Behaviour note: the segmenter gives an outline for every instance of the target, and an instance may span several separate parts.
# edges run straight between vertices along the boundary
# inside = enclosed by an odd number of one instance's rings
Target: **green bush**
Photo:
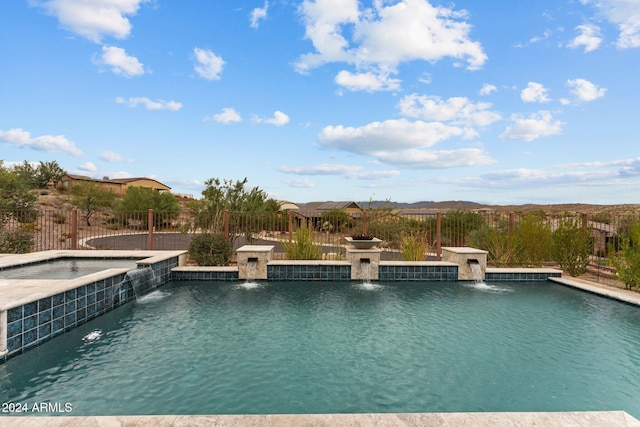
[[[572,276],[578,276],[586,272],[592,250],[591,245],[591,237],[589,231],[583,227],[577,219],[569,217],[561,220],[558,227],[552,234],[552,248],[553,258],[563,270],[567,271]]]
[[[18,254],[31,252],[34,246],[34,241],[32,235],[27,230],[20,228],[12,231],[0,231],[0,253],[13,254]]]
[[[289,242],[284,240],[280,242],[283,247],[285,254],[287,260],[322,260],[322,246],[315,243],[313,230],[306,226],[302,226],[295,231],[293,241]]]
[[[610,263],[616,270],[615,274],[618,279],[622,281],[627,289],[640,289],[640,224],[634,223],[629,230],[629,234],[626,238],[622,238],[620,246],[620,250],[616,255],[612,247],[609,252],[615,254],[610,257]]]
[[[522,267],[538,267],[542,266],[543,262],[550,260],[552,252],[551,227],[545,216],[542,212],[527,213],[518,223],[514,232],[517,250],[516,253],[516,260]]]
[[[516,259],[517,245],[515,235],[510,233],[506,224],[500,224],[497,226],[485,226],[471,234],[471,246],[488,251],[487,262],[497,267],[506,267],[516,265]]]
[[[232,251],[231,241],[227,237],[222,234],[203,233],[194,235],[191,240],[189,245],[188,252],[189,258],[201,266],[224,266],[228,265],[231,259]]]

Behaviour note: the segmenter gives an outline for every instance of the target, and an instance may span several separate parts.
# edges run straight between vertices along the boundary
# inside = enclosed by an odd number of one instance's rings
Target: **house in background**
[[[108,189],[119,195],[124,195],[128,187],[136,187],[151,188],[160,192],[167,192],[171,190],[171,188],[153,179],[141,177],[131,178],[124,178],[110,179],[109,177],[105,177],[102,179],[98,179],[80,175],[73,175],[67,174],[62,177],[58,183],[58,188],[64,190],[69,190],[75,185],[81,182],[93,183],[98,185],[103,188]]]

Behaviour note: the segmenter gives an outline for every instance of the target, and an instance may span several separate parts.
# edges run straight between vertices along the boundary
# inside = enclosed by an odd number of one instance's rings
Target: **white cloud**
[[[74,156],[82,156],[82,151],[77,148],[73,142],[61,135],[54,136],[50,135],[46,135],[35,137],[31,137],[31,133],[20,128],[15,128],[7,131],[0,130],[0,141],[14,146],[30,148],[37,151],[54,152],[62,152],[70,154]]]
[[[254,8],[251,13],[250,18],[250,27],[257,29],[260,21],[266,19],[268,10],[268,5],[269,7],[268,1],[265,1],[264,7],[260,8]]]
[[[327,63],[342,62],[354,65],[358,69],[352,76],[382,76],[396,73],[400,63],[418,60],[436,62],[448,57],[458,61],[465,61],[468,69],[477,69],[482,67],[487,58],[479,42],[472,41],[469,37],[471,26],[465,21],[468,13],[444,7],[434,7],[426,0],[402,0],[391,6],[383,1],[375,1],[373,8],[359,10],[358,0],[305,0],[299,8],[306,28],[305,36],[314,44],[315,52],[302,55],[296,63],[297,71],[303,73]],[[363,84],[364,90],[374,90],[371,84]],[[351,84],[350,88],[355,91],[359,85]],[[351,76],[342,74],[342,80]]]
[[[553,119],[550,111],[539,111],[538,113],[529,115],[529,117],[524,117],[520,115],[513,115],[511,119],[514,124],[510,126],[500,135],[500,139],[505,140],[519,140],[532,141],[541,137],[561,134],[564,123]]]
[[[384,179],[394,177],[400,175],[399,171],[392,170],[384,171],[376,171],[366,170],[363,166],[358,166],[339,164],[322,164],[310,166],[281,166],[276,169],[282,172],[288,174],[312,176],[342,176],[349,179],[372,180]]]
[[[380,162],[404,167],[417,168],[441,168],[493,163],[492,159],[481,150],[476,148],[452,150],[428,150],[439,142],[455,137],[465,138],[470,134],[469,130],[461,127],[449,126],[439,122],[411,121],[404,119],[375,122],[360,127],[326,126],[318,136],[319,145],[328,149],[335,149],[357,154],[371,156]]]
[[[51,15],[55,16],[63,28],[82,36],[96,43],[100,43],[104,36],[108,36],[123,39],[129,36],[132,26],[127,16],[132,16],[136,14],[141,4],[150,0],[50,0],[36,3],[43,8]]]
[[[581,33],[569,43],[567,47],[573,48],[577,48],[584,47],[584,51],[585,53],[593,51],[599,48],[602,42],[602,38],[600,34],[600,29],[597,25],[591,24],[585,24],[575,27]]]
[[[402,98],[398,104],[401,114],[410,117],[428,120],[443,121],[449,121],[456,125],[477,126],[486,126],[501,119],[501,116],[497,113],[490,111],[491,103],[474,103],[465,97],[454,97],[444,100],[437,96],[421,96],[416,94],[412,94]]]
[[[525,102],[529,103],[534,102],[544,103],[545,102],[549,102],[550,100],[547,95],[548,91],[542,84],[534,82],[529,82],[527,87],[521,91],[521,99]]]
[[[374,155],[380,151],[409,149],[430,147],[443,140],[456,136],[461,136],[465,133],[462,128],[450,126],[436,122],[412,121],[402,119],[398,120],[389,120],[382,122],[373,122],[361,127],[328,126],[323,129],[319,135],[319,144],[326,148],[332,148],[359,154]]]
[[[497,87],[495,85],[489,84],[484,84],[480,90],[479,94],[482,96],[486,96],[489,95],[494,92],[497,91]]]
[[[301,179],[291,180],[284,180],[283,182],[291,187],[298,188],[312,188],[316,187],[316,184],[310,180],[305,178]]]
[[[103,151],[102,153],[101,151],[99,158],[104,161],[109,162],[130,162],[131,160],[125,158],[121,155],[117,153],[110,151]]]
[[[93,172],[97,171],[97,167],[91,162],[86,162],[78,166],[78,169],[85,172]]]
[[[388,74],[367,72],[354,74],[345,70],[341,70],[335,78],[335,83],[352,91],[356,91],[363,90],[369,92],[384,90],[398,90],[400,87],[400,80],[396,79],[390,78]]]
[[[221,72],[222,72],[225,62],[222,57],[218,56],[210,50],[197,48],[194,48],[195,59],[196,63],[194,67],[195,71],[203,78],[209,80],[219,80]]]
[[[591,82],[585,79],[577,78],[579,79],[568,80],[566,84],[571,88],[572,94],[576,96],[580,101],[589,102],[604,96],[606,92],[607,88],[600,88]]]
[[[223,108],[221,113],[213,115],[212,117],[205,118],[205,121],[213,121],[226,124],[236,122],[242,122],[242,116],[232,108]]]
[[[496,161],[481,149],[477,148],[465,148],[454,150],[419,150],[415,149],[398,152],[387,152],[378,154],[378,159],[382,162],[391,164],[401,167],[415,169],[437,169],[459,167],[467,167],[492,164]]]
[[[144,105],[147,110],[162,110],[177,111],[181,109],[183,105],[179,102],[173,101],[168,101],[160,100],[154,101],[146,97],[131,97],[127,99],[118,96],[115,100],[117,104],[122,104],[126,105],[131,108],[137,107],[140,104]]]
[[[289,116],[284,113],[280,111],[275,111],[273,118],[266,119],[257,117],[253,119],[255,123],[262,123],[269,124],[280,127],[290,122]]]
[[[620,33],[616,44],[620,48],[635,48],[640,47],[640,10],[637,0],[581,0],[582,3],[593,3],[607,20],[618,27]]]
[[[102,46],[102,54],[100,58],[98,58],[94,55],[92,59],[95,64],[110,67],[113,73],[126,77],[133,77],[143,75],[145,71],[142,63],[135,57],[127,54],[124,49],[113,46]]]

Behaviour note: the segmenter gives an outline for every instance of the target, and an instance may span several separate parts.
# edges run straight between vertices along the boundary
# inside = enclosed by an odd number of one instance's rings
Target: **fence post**
[[[437,262],[442,260],[441,244],[441,231],[442,217],[442,213],[439,211],[436,216],[436,258]]]
[[[582,222],[582,226],[584,230],[588,230],[588,215],[587,213],[583,213],[581,214]]]
[[[293,238],[293,213],[290,209],[288,212],[288,226],[289,242],[292,242]]]
[[[363,235],[366,235],[367,233],[367,212],[365,211],[364,210],[362,214],[363,224]]]
[[[229,210],[226,210],[225,209],[223,218],[224,222],[224,234],[228,239],[230,235],[229,217],[230,213],[229,214]]]
[[[515,230],[515,213],[511,212],[509,215],[509,233],[512,234]]]
[[[78,245],[78,213],[77,209],[73,209],[71,212],[71,248],[72,250],[76,250]]]
[[[147,250],[153,250],[153,237],[154,225],[153,227],[154,219],[154,214],[153,209],[149,209],[148,212],[148,219],[147,217],[148,225],[148,229],[147,246]]]

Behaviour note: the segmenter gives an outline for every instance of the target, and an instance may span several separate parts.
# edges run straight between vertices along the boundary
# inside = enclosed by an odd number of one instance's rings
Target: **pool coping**
[[[615,426],[640,427],[640,421],[624,411],[587,411],[583,412],[482,412],[460,413],[374,413],[352,414],[280,414],[258,415],[199,415],[125,416],[66,416],[54,417],[50,416],[0,417],[4,426],[10,427],[63,426],[67,427],[118,426],[154,427],[159,426],[175,427],[215,425],[219,427],[244,426],[278,427],[283,426],[329,426],[333,427],[354,426],[452,426],[502,427],[532,426],[537,425],[562,427],[595,426],[610,427]]]

